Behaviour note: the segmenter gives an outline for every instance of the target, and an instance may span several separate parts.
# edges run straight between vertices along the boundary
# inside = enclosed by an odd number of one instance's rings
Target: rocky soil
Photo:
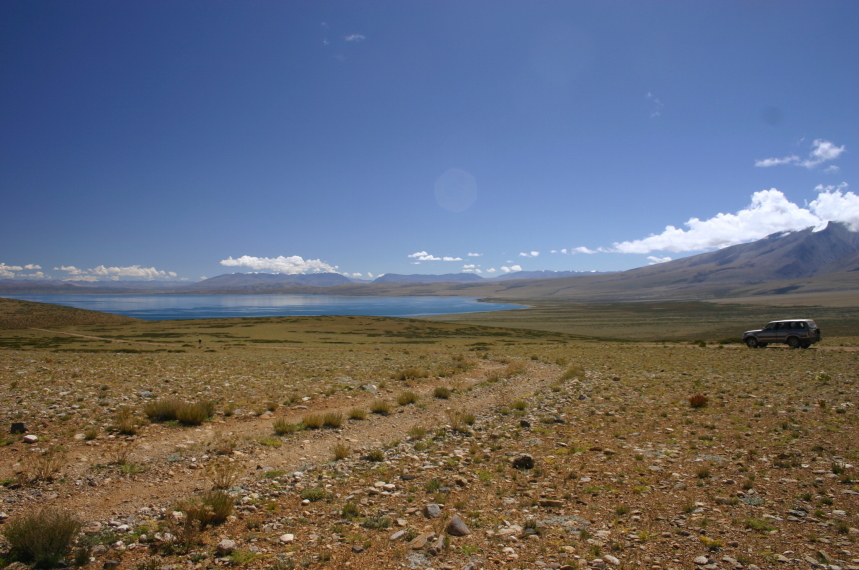
[[[96,354],[4,350],[0,373],[3,424],[26,423],[27,433],[4,435],[0,455],[0,520],[46,504],[69,509],[86,523],[78,547],[87,554],[78,560],[94,567],[200,569],[220,566],[338,568],[755,568],[796,567],[859,568],[859,477],[856,473],[858,353],[847,350],[748,349],[737,347],[534,341],[479,351],[451,354],[443,348],[350,351],[348,346],[275,353],[258,348],[232,354]],[[143,405],[168,395],[219,402],[214,417],[198,427],[144,422]],[[224,487],[236,503],[226,520],[196,533],[184,525],[183,502],[217,486]],[[304,429],[277,436],[273,423],[300,424],[313,414],[340,412],[345,418],[339,428]],[[396,381],[396,371],[420,364],[446,375]],[[123,436],[116,427],[122,408],[130,410],[138,433]],[[397,397],[407,390],[417,393],[417,403],[397,405]],[[391,404],[387,415],[368,413],[379,399]],[[347,419],[355,408],[367,411],[366,419]],[[448,398],[435,397],[437,387],[451,390]]]

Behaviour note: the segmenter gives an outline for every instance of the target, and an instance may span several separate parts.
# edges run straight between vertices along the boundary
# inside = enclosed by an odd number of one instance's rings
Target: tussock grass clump
[[[423,439],[426,435],[427,431],[425,427],[421,426],[414,426],[409,429],[408,434],[410,438],[415,439]]]
[[[147,402],[144,406],[143,412],[150,420],[158,422],[172,421],[177,419],[178,409],[186,403],[176,398],[167,398]]]
[[[512,403],[510,407],[518,411],[523,411],[527,409],[527,404],[524,400],[520,399],[517,399]]]
[[[332,451],[334,460],[338,461],[347,458],[351,454],[352,448],[341,442],[336,444],[332,447]]]
[[[41,481],[52,481],[59,475],[62,469],[67,463],[66,457],[60,453],[49,451],[31,455],[24,461],[22,470],[17,475],[17,480],[19,484],[32,484]]]
[[[336,428],[341,428],[343,421],[343,414],[339,412],[329,412],[323,415],[323,427]]]
[[[231,434],[227,435],[220,431],[215,433],[215,435],[211,442],[209,442],[209,447],[214,454],[219,455],[231,455],[238,445],[238,442],[235,436]]]
[[[118,433],[122,435],[136,435],[138,431],[137,423],[134,418],[131,409],[124,407],[116,412],[115,421],[115,427]]]
[[[383,450],[378,448],[369,451],[365,457],[369,461],[376,462],[380,462],[385,460],[385,454]]]
[[[418,396],[415,392],[411,391],[407,391],[399,394],[397,398],[397,402],[400,406],[404,406],[418,402]]]
[[[371,404],[370,411],[375,414],[386,415],[390,414],[391,408],[391,404],[383,400],[376,400]]]
[[[212,484],[215,489],[227,489],[233,486],[239,477],[240,471],[240,464],[226,460],[220,460],[209,465],[205,472],[207,478]]]
[[[350,521],[360,516],[360,511],[358,507],[355,503],[351,502],[347,502],[341,509],[341,516],[345,519]]]
[[[323,427],[324,423],[324,419],[323,415],[319,414],[312,414],[302,417],[302,424],[308,429],[319,429]]]
[[[449,399],[452,393],[450,389],[446,387],[442,386],[437,386],[434,390],[433,394],[435,398],[444,399]]]
[[[274,421],[272,425],[273,429],[276,434],[281,436],[291,434],[297,431],[297,425],[287,422],[285,418],[279,418]]]
[[[167,398],[148,402],[144,407],[143,412],[150,420],[158,422],[175,421],[188,425],[200,425],[214,414],[214,403],[207,401],[201,401],[194,403],[188,403],[176,398]]]
[[[690,397],[688,401],[691,407],[698,409],[706,407],[708,403],[708,398],[700,394],[697,394]]]
[[[361,525],[365,528],[374,530],[378,530],[390,528],[392,522],[390,518],[385,516],[369,516],[362,519]]]
[[[502,373],[503,377],[507,378],[511,378],[518,375],[523,374],[527,370],[526,366],[523,362],[519,361],[513,361],[508,364]]]
[[[330,495],[324,488],[318,487],[310,487],[301,491],[300,496],[302,500],[307,500],[311,502],[315,502],[327,499]]]
[[[196,497],[182,501],[177,505],[176,510],[181,511],[188,521],[196,522],[201,529],[207,526],[212,526],[223,523],[233,511],[235,502],[233,497],[227,492],[220,490],[215,490],[203,493]]]
[[[428,378],[432,375],[430,371],[422,368],[410,367],[395,373],[392,378],[399,381],[410,380],[415,380],[423,378]]]
[[[457,432],[466,434],[469,433],[468,427],[474,424],[476,420],[474,414],[460,410],[452,410],[447,412],[451,428],[452,429]]]
[[[567,369],[562,375],[560,379],[563,380],[584,379],[585,375],[585,371],[581,366],[577,365],[570,365]]]
[[[34,564],[38,568],[51,568],[57,565],[71,549],[71,545],[81,528],[81,522],[69,513],[49,507],[34,510],[10,519],[3,527],[2,533],[9,545],[12,557],[22,562]]]
[[[367,415],[366,409],[355,408],[349,411],[349,419],[356,420],[365,420]]]
[[[214,405],[209,402],[197,402],[192,404],[183,404],[177,411],[176,420],[185,425],[200,425],[214,414]]]

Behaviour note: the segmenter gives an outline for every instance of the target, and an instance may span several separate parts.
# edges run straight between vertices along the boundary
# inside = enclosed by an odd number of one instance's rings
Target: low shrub
[[[367,415],[366,409],[355,408],[349,411],[349,418],[355,420],[365,420]]]
[[[690,397],[688,401],[691,407],[697,409],[706,407],[708,403],[708,398],[700,394],[697,394]]]
[[[26,563],[32,563],[39,568],[53,568],[69,553],[73,541],[81,529],[81,522],[69,513],[49,507],[45,507],[34,511],[27,512],[11,519],[3,526],[2,533],[9,545],[11,557]]]

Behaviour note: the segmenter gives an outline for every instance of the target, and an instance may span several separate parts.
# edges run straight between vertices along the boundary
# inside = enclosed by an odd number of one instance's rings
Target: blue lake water
[[[522,305],[477,302],[477,298],[428,296],[418,297],[366,297],[310,295],[53,295],[3,295],[3,297],[67,306],[122,315],[150,321],[165,320],[252,317],[342,315],[407,317],[520,309]]]

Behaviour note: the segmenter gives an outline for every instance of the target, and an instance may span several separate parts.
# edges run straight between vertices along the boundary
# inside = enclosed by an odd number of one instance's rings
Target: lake
[[[408,317],[520,309],[522,305],[477,302],[477,298],[428,296],[414,297],[366,297],[310,295],[56,295],[44,294],[40,295],[3,295],[3,297],[60,305],[122,315],[150,321],[165,320],[252,317],[341,315],[381,316],[388,317]]]

